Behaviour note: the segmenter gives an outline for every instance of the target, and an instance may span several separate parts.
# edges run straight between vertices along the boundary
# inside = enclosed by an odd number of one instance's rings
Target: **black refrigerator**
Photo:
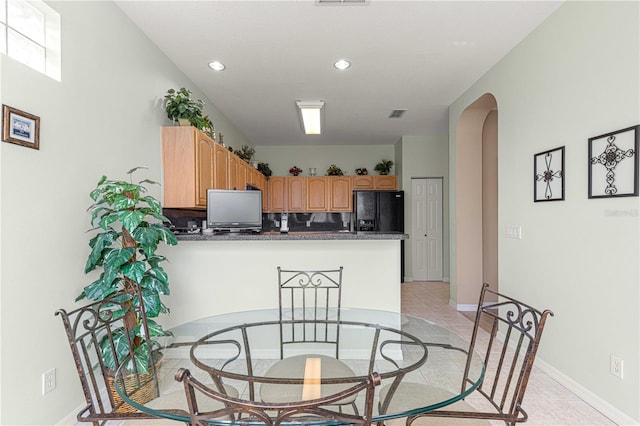
[[[354,230],[358,232],[395,232],[404,233],[404,191],[382,191],[362,190],[360,191],[353,191],[353,218]],[[403,281],[404,273],[404,239],[401,242],[401,275],[400,280]]]

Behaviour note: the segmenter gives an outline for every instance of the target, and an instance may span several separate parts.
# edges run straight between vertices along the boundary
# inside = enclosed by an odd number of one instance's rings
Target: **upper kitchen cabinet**
[[[306,197],[307,211],[312,212],[325,212],[329,211],[329,183],[327,177],[307,177],[307,188]]]
[[[214,184],[213,189],[230,189],[229,168],[229,160],[231,153],[223,146],[217,143],[214,143],[214,151],[213,155],[214,161]]]
[[[348,176],[328,176],[327,179],[329,183],[329,194],[328,198],[329,202],[329,211],[334,212],[350,212],[352,209],[352,179]]]
[[[393,175],[379,175],[374,177],[374,189],[379,190],[398,190],[397,180],[397,176]]]
[[[206,209],[207,201],[207,190],[214,187],[214,149],[219,145],[203,133],[192,127],[175,127],[162,127],[162,159],[164,174],[164,191],[163,206],[167,208],[193,208]]]
[[[397,190],[397,176],[391,175],[358,175],[351,177],[352,181],[352,189],[355,190]]]
[[[272,176],[268,181],[268,197],[269,203],[268,212],[285,212],[287,207],[287,196],[286,177],[280,176]]]
[[[307,185],[306,178],[301,176],[293,177],[286,177],[287,183],[288,212],[306,212],[307,202],[306,197]]]
[[[352,186],[353,190],[359,190],[374,189],[374,176],[368,175],[357,175],[351,177],[352,181]]]
[[[228,162],[228,185],[229,189],[246,189],[246,170],[241,163],[241,160],[237,156],[233,155],[229,155]]]

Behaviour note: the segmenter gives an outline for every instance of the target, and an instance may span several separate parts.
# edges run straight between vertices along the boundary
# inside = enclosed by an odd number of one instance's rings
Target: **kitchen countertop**
[[[305,232],[291,232],[287,233],[273,232],[249,233],[233,233],[229,232],[221,233],[210,233],[178,234],[176,236],[179,241],[242,241],[253,240],[258,241],[289,240],[372,240],[404,240],[409,238],[409,235],[399,232],[355,232],[333,231],[307,231]]]

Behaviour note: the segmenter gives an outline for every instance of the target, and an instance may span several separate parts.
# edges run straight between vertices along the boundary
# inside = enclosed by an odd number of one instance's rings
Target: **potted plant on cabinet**
[[[289,169],[289,173],[294,176],[297,176],[302,173],[302,169],[301,169],[294,165],[294,166]]]
[[[177,245],[177,239],[170,229],[161,223],[169,220],[162,215],[161,203],[147,194],[143,183],[156,183],[147,179],[137,183],[109,180],[104,175],[90,195],[94,203],[89,209],[92,213],[91,224],[96,226],[90,231],[99,231],[89,242],[91,250],[85,266],[86,273],[102,268],[99,278],[86,286],[76,300],[87,299],[101,301],[120,293],[126,302],[129,297],[129,304],[138,302],[133,297],[137,286],[140,290],[148,324],[149,336],[145,336],[135,310],[124,309],[117,314],[123,318],[124,326],[113,334],[118,360],[114,359],[113,351],[103,346],[112,344],[105,338],[97,343],[102,347],[104,366],[113,371],[119,363],[128,359],[134,362],[138,371],[144,373],[149,371],[150,363],[155,358],[149,349],[154,338],[169,334],[152,319],[169,311],[159,296],[169,294],[168,277],[160,263],[166,260],[164,256],[156,254],[157,246],[163,242],[169,245]],[[129,353],[126,338],[134,339],[134,353]],[[140,168],[135,168],[127,172],[130,176]]]
[[[257,168],[267,179],[272,175],[272,171],[268,163],[260,162],[257,164]]]
[[[390,160],[382,160],[375,166],[374,170],[379,172],[380,175],[388,175],[394,163]]]
[[[247,145],[243,145],[237,150],[233,152],[240,158],[249,163],[253,157],[255,153],[255,149],[254,148]]]
[[[169,89],[165,95],[166,105],[166,110],[168,118],[173,121],[177,121],[182,125],[191,125],[208,134],[213,137],[214,127],[209,117],[203,115],[204,102],[199,99],[196,100],[191,98],[192,92],[183,87],[178,90],[173,89]]]
[[[344,174],[340,167],[336,166],[335,164],[331,164],[328,168],[326,173],[327,173],[328,176],[343,176]]]

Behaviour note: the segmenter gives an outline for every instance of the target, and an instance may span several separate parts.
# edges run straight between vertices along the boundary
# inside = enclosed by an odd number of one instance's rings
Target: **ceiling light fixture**
[[[317,135],[321,134],[321,111],[324,105],[324,101],[296,101],[297,106],[298,106],[305,134],[310,135]]]
[[[222,71],[226,68],[224,64],[216,60],[209,63],[208,66],[215,71]]]
[[[334,67],[339,70],[344,70],[348,69],[351,65],[351,64],[348,60],[342,59],[340,59],[334,63]]]

